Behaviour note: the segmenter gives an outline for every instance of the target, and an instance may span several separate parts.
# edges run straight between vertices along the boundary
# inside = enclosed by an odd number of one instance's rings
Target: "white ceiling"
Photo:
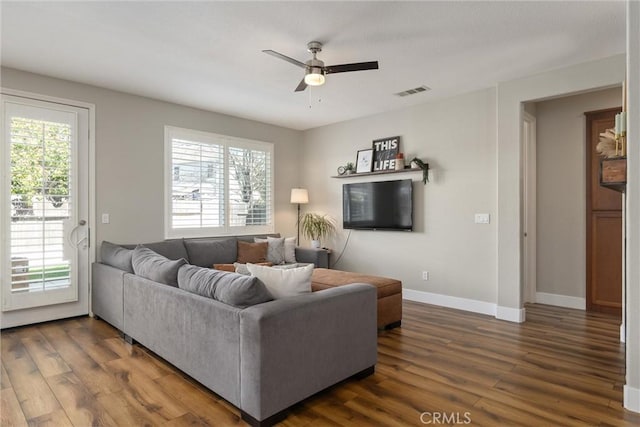
[[[623,1],[514,2],[158,2],[1,2],[1,62],[5,66],[90,84],[297,129],[305,129],[400,108],[495,85],[499,82],[625,52],[625,5]],[[260,52],[269,48],[305,62],[309,57],[305,44],[314,39],[326,44],[319,56],[327,65],[379,60],[380,70],[328,75],[326,85],[299,93],[293,93],[305,70]],[[401,98],[392,94],[426,84],[432,91]]]

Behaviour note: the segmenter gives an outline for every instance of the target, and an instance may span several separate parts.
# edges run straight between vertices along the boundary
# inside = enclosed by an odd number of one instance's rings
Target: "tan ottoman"
[[[402,315],[402,284],[399,280],[377,276],[373,276],[357,273],[334,270],[323,268],[316,268],[313,273],[312,280],[312,290],[316,291],[333,287],[341,286],[353,283],[365,283],[373,285],[377,288],[378,300],[378,328],[390,329],[401,325]]]

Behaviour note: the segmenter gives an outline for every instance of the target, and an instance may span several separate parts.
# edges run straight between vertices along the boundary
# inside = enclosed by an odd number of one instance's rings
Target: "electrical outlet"
[[[109,224],[110,222],[110,215],[107,213],[103,213],[102,215],[101,222],[104,224]]]
[[[427,281],[429,280],[429,272],[427,271],[423,271],[422,274],[422,280]]]

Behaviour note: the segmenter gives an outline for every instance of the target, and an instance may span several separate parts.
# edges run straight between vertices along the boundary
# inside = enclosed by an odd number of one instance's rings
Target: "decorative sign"
[[[394,170],[396,169],[396,157],[399,152],[400,136],[396,136],[375,140],[373,142],[374,157],[373,167],[373,171]]]

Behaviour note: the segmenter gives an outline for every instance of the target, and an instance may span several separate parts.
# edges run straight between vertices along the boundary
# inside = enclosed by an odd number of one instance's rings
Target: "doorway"
[[[533,303],[537,302],[537,284],[536,271],[537,267],[536,254],[536,210],[537,206],[536,195],[536,176],[537,172],[536,157],[536,117],[523,111],[522,130],[523,151],[522,164],[522,173],[523,179],[522,183],[523,205],[522,209],[523,235],[523,275],[524,293],[523,298],[525,303]]]
[[[90,110],[66,104],[10,95],[2,95],[2,128],[3,142],[0,152],[3,168],[7,173],[2,176],[0,222],[2,229],[2,244],[0,248],[2,300],[2,328],[86,314],[89,312],[89,252],[90,163],[89,136]]]
[[[586,207],[587,221],[586,234],[587,238],[586,253],[586,306],[589,311],[603,312],[621,316],[622,304],[622,288],[623,284],[622,271],[623,242],[622,235],[623,229],[622,194],[599,185],[600,157],[596,150],[600,134],[606,130],[614,127],[616,114],[620,112],[620,108],[586,112],[586,168],[587,176],[586,187],[587,203]]]

